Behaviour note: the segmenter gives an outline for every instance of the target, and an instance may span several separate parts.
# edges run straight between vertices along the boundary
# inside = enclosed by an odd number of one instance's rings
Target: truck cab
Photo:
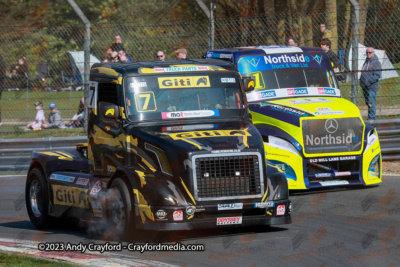
[[[356,105],[343,98],[330,61],[322,49],[310,47],[259,46],[208,50],[205,55],[206,58],[218,58],[234,63],[237,67],[242,76],[255,78],[255,90],[247,93],[249,108],[253,117],[253,122],[262,135],[268,160],[277,165],[285,172],[289,185],[289,189],[305,189],[338,186],[365,185],[379,184],[382,180],[381,151],[378,135],[376,129],[363,121],[360,111]]]
[[[252,89],[253,79],[243,79],[231,63],[218,60],[192,60],[184,61],[117,63],[93,64],[90,74],[90,89],[88,103],[88,144],[80,144],[75,151],[34,152],[27,182],[27,205],[31,221],[38,227],[42,227],[41,216],[59,217],[71,209],[78,210],[81,218],[92,219],[113,218],[121,234],[132,229],[165,230],[185,230],[234,226],[289,224],[291,207],[285,175],[280,169],[266,161],[262,138],[252,123],[244,92]],[[49,210],[38,206],[36,188],[48,188],[44,195],[48,195]],[[75,200],[67,197],[74,194]]]

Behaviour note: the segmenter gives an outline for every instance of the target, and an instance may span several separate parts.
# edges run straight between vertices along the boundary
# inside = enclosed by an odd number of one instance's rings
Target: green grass
[[[49,106],[51,102],[55,102],[62,115],[63,120],[67,121],[76,113],[79,104],[80,98],[84,96],[84,92],[80,91],[62,92],[29,92],[25,91],[4,91],[2,95],[2,99],[0,102],[2,113],[2,122],[9,120],[14,121],[27,122],[33,121],[36,114],[36,111],[33,103],[39,100],[43,103],[46,116],[49,114]]]
[[[84,128],[79,128],[49,129],[39,131],[25,130],[21,129],[19,125],[5,125],[3,124],[0,128],[0,138],[12,139],[23,138],[33,138],[52,137],[56,137],[79,136],[86,136],[86,133],[84,132]]]
[[[25,267],[38,266],[59,267],[67,267],[76,266],[78,265],[74,265],[65,263],[58,261],[54,261],[42,259],[38,258],[39,257],[26,256],[19,254],[9,254],[1,252],[0,253],[0,265],[3,266],[16,266]]]

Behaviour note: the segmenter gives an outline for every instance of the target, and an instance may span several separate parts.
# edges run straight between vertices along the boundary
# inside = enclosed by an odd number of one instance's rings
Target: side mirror
[[[100,109],[100,113],[104,118],[111,119],[117,119],[119,116],[119,109],[117,105],[110,103],[104,102],[100,102],[99,105]]]
[[[247,77],[243,77],[242,80],[243,80],[245,92],[249,92],[254,90],[255,88],[255,80],[253,78]]]

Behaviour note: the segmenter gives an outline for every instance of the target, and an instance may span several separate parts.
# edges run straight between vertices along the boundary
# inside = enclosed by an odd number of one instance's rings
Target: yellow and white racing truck
[[[381,163],[381,150],[377,132],[374,127],[364,122],[357,106],[342,97],[332,66],[326,54],[320,48],[302,47],[262,46],[211,50],[206,53],[206,58],[216,58],[223,59],[233,62],[238,68],[242,76],[249,76],[254,78],[256,83],[254,91],[247,93],[247,97],[254,124],[260,132],[264,141],[267,159],[285,171],[290,189],[306,189],[331,186],[364,185],[370,185],[380,183],[382,174]]]

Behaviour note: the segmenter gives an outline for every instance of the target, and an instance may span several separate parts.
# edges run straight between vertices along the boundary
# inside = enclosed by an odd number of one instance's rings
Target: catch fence
[[[0,52],[6,65],[6,73],[2,74],[4,84],[0,102],[1,112],[1,120],[0,133],[12,133],[23,128],[34,119],[36,113],[33,103],[39,100],[43,103],[47,116],[50,102],[55,102],[66,124],[77,111],[80,99],[83,95],[83,56],[85,27],[45,26],[23,27],[14,27],[0,28]],[[352,70],[351,42],[354,36],[353,30],[354,9],[349,5],[344,9],[338,9],[333,23],[332,15],[323,10],[305,10],[299,13],[224,19],[215,19],[215,48],[267,45],[285,45],[289,37],[296,37],[300,46],[317,46],[321,36],[320,24],[326,22],[328,28],[332,33],[332,49],[338,56],[341,67],[340,70],[347,79],[340,84],[343,97],[352,100],[352,90],[351,85],[356,76]],[[173,59],[175,50],[179,48],[187,48],[189,58],[201,58],[208,49],[209,23],[192,21],[176,21],[157,25],[129,25],[91,24],[91,63],[102,61],[107,55],[107,49],[112,45],[115,34],[120,34],[128,56],[135,61],[148,60],[156,60],[156,53],[160,50],[164,51],[167,59]],[[358,65],[360,70],[366,56],[365,49],[370,46],[375,48],[383,67],[377,98],[377,119],[400,118],[400,80],[399,75],[400,47],[396,45],[400,39],[400,30],[397,26],[400,20],[400,4],[390,1],[379,6],[370,6],[360,10],[359,28]],[[366,119],[367,111],[362,92],[359,86],[358,97],[354,100]],[[15,71],[15,67],[20,57],[25,57],[27,64],[27,71],[21,72]]]

